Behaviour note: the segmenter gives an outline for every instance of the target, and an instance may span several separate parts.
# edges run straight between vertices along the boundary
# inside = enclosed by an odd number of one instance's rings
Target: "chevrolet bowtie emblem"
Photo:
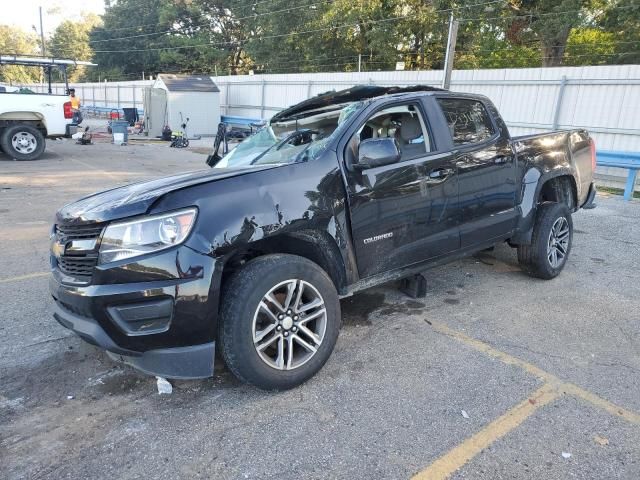
[[[58,242],[59,241],[53,241],[51,245],[51,251],[53,255],[57,258],[60,258],[65,252],[65,245]]]

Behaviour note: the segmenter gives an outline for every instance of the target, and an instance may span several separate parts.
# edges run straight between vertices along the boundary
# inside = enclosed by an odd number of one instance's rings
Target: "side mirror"
[[[354,165],[356,168],[365,169],[378,167],[396,163],[400,160],[401,154],[397,143],[394,138],[372,138],[363,140],[360,144],[358,150],[358,163]]]

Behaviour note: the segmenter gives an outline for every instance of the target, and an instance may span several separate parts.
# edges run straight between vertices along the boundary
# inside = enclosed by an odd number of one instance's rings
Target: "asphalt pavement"
[[[574,214],[574,242],[568,265],[560,276],[550,282],[528,278],[518,267],[515,251],[505,245],[464,260],[427,271],[428,291],[426,298],[409,299],[392,283],[342,300],[344,324],[333,356],[320,373],[303,386],[283,393],[267,393],[240,383],[218,362],[215,378],[198,381],[174,381],[171,395],[158,395],[155,379],[110,360],[102,351],[81,341],[55,322],[47,284],[49,230],[56,210],[83,195],[133,181],[204,168],[204,154],[153,144],[79,146],[70,141],[50,142],[42,160],[18,163],[0,155],[0,477],[10,479],[52,478],[381,479],[423,478],[488,479],[640,479],[640,201],[623,202],[620,197],[598,196],[596,209]]]

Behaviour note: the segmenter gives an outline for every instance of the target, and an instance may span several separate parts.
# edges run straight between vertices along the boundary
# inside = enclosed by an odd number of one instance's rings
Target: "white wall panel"
[[[556,112],[562,76],[567,78],[558,119],[559,128],[583,127],[590,129],[599,149],[640,151],[640,65],[610,66],[503,69],[454,71],[452,75],[452,91],[480,93],[490,98],[501,112],[513,135],[521,135],[551,130]],[[356,84],[404,85],[424,84],[439,86],[443,71],[387,71],[383,72],[350,72],[212,77],[221,89],[220,101],[223,113],[231,115],[268,118],[281,109],[318,94],[332,90],[340,90]],[[137,106],[142,107],[142,90],[153,81],[132,81],[100,83],[75,84],[85,105],[117,107],[119,85],[121,106],[131,106],[135,97]],[[64,91],[64,85],[56,84],[53,88],[61,95]],[[30,86],[37,91],[44,91],[44,85]]]

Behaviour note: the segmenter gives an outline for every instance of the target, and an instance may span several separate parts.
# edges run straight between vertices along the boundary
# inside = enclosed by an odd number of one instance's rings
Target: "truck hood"
[[[176,175],[153,180],[135,183],[96,193],[69,204],[60,209],[56,215],[56,223],[69,225],[109,221],[139,215],[145,214],[154,203],[162,196],[170,192],[205,183],[223,180],[223,179],[252,173],[277,167],[279,165],[260,165],[260,166],[251,167],[205,170]]]

